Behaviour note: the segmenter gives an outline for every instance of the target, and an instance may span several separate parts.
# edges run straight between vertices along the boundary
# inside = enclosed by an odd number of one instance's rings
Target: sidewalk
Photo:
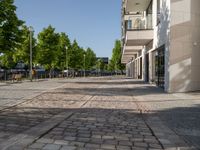
[[[11,83],[0,83],[0,110],[2,110],[6,108],[14,106],[25,101],[30,100],[34,97],[44,92],[55,88],[63,85],[64,84],[60,81],[64,81],[67,79],[52,79],[48,80],[40,80],[31,82],[27,81]]]
[[[198,121],[199,113],[199,109],[193,109],[195,104],[199,103],[198,93],[186,94],[167,94],[155,87],[147,84],[143,84],[139,81],[129,79],[117,78],[112,78],[87,78],[68,80],[52,80],[41,83],[26,83],[13,85],[8,93],[9,87],[2,87],[1,95],[7,91],[7,95],[9,102],[13,105],[13,100],[16,96],[17,102],[22,97],[25,101],[13,107],[0,111],[0,149],[19,150],[23,149],[32,150],[41,150],[45,149],[62,150],[78,149],[85,150],[92,150],[96,149],[107,150],[159,150],[163,149],[172,150],[195,150],[194,146],[198,147],[198,137],[199,135],[197,131],[199,127]],[[30,96],[34,94],[38,95],[27,100],[23,94],[23,90],[27,90]],[[188,130],[175,130],[184,127],[195,129],[194,132],[184,132]],[[192,133],[192,138],[187,139],[186,133]],[[187,110],[188,106],[193,113],[189,114]],[[180,107],[184,107],[185,111],[181,111]],[[6,108],[8,106],[2,103]],[[190,144],[184,141],[192,142]],[[53,86],[54,88],[48,92]],[[42,93],[40,91],[47,91]]]
[[[133,94],[134,98],[138,101],[140,105],[140,109],[145,113],[148,114],[152,114],[158,117],[157,120],[161,120],[163,125],[168,128],[176,134],[182,139],[187,142],[190,146],[193,146],[200,150],[200,92],[182,93],[169,94],[165,93],[160,89],[154,86],[147,84],[140,84],[138,85],[133,85]],[[173,138],[169,138],[172,143],[175,142]],[[155,118],[151,118],[156,122]],[[137,81],[133,81],[133,83],[135,82]],[[178,144],[176,145],[180,145],[182,144]]]

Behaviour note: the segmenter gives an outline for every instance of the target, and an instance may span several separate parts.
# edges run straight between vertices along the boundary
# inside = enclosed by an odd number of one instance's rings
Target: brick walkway
[[[137,150],[153,150],[168,149],[173,150],[177,149],[177,145],[182,150],[190,149],[184,141],[179,138],[176,134],[163,124],[157,116],[152,113],[140,113],[151,105],[144,105],[140,93],[142,89],[143,89],[146,96],[151,93],[146,93],[148,88],[143,85],[139,82],[125,79],[107,78],[89,78],[87,79],[81,79],[66,81],[56,81],[61,87],[51,91],[47,91],[23,103],[13,107],[5,109],[0,112],[0,149],[19,150],[23,149],[34,150],[46,149],[47,150],[59,150],[82,149],[90,150],[99,149],[105,150],[114,149],[124,150],[128,149]]]

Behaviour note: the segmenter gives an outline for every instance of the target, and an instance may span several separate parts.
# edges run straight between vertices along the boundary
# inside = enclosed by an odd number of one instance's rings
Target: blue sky
[[[91,47],[99,57],[111,57],[112,51],[113,46],[116,39],[120,39],[121,35],[120,27],[121,25],[120,18],[121,20],[121,0],[15,0],[15,4],[18,8],[17,9],[17,14],[19,18],[25,21],[27,26],[33,26],[36,34],[46,27],[51,24],[54,28],[55,27],[57,32],[64,32],[69,35],[71,40],[76,39],[81,47],[86,48]]]

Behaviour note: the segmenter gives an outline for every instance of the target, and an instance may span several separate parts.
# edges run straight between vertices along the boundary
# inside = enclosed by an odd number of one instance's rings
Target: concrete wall
[[[200,10],[199,8],[200,4],[200,0],[171,0],[171,6],[170,13],[171,11],[170,44],[170,57],[169,61],[170,65],[169,70],[170,74],[169,83],[169,92],[182,92],[189,91],[200,90],[200,33]]]

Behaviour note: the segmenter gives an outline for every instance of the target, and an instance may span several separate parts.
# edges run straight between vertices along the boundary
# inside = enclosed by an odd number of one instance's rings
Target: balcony
[[[152,0],[124,0],[124,7],[127,13],[132,12],[145,11],[149,5],[151,1]]]
[[[122,33],[124,40],[124,41],[127,45],[128,46],[143,46],[147,44],[153,39],[153,31],[152,18],[152,14],[136,14],[132,15],[126,15],[124,16],[124,20],[122,29]]]
[[[122,35],[123,51],[122,60],[123,64],[128,62],[134,58],[133,56],[138,56],[135,54],[139,54],[145,45],[146,45],[152,41],[154,36],[153,26],[153,22],[152,15],[153,17],[152,9],[152,5],[151,0],[124,0],[123,7],[122,20]]]
[[[144,46],[124,46],[123,48],[122,61],[121,59],[122,63],[128,63],[134,56],[135,58],[135,54],[136,56],[140,50],[141,51],[143,47]]]
[[[124,46],[142,46],[146,45],[153,40],[153,29],[128,29],[126,32],[126,36],[125,41],[126,45]]]

